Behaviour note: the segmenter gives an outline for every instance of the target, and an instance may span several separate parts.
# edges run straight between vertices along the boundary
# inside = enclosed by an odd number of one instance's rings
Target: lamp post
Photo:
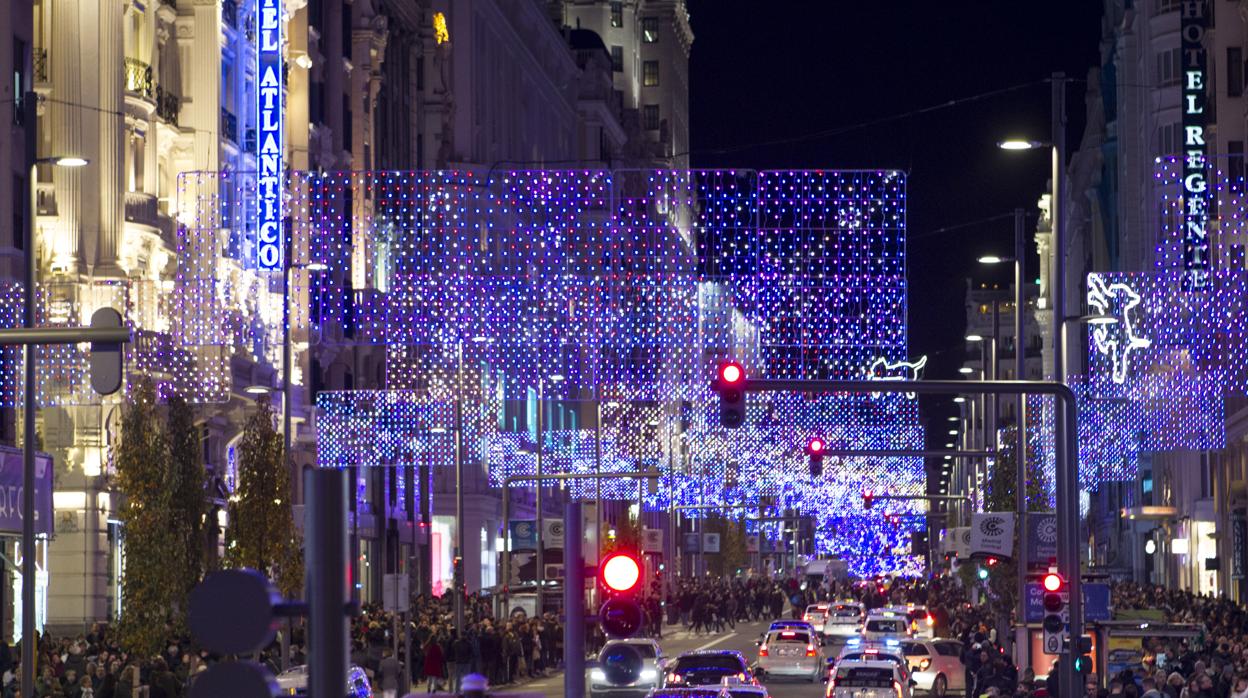
[[[1015,435],[1016,495],[1015,500],[1018,522],[1019,552],[1016,559],[1020,561],[1017,586],[1018,602],[1016,608],[1020,624],[1025,621],[1025,608],[1027,552],[1027,510],[1028,506],[1026,490],[1026,441],[1025,398],[1022,394],[1016,396],[1016,431]],[[1012,259],[988,255],[979,258],[979,262],[985,264],[996,264],[1009,261],[1013,262],[1015,295],[1014,316],[1014,338],[1015,380],[1026,380],[1024,323],[1023,312],[1025,307],[1024,258],[1025,215],[1023,209],[1017,208],[1013,211],[1014,229],[1014,255]],[[1030,643],[1023,643],[1023,649],[1028,665],[1030,665]]]
[[[36,564],[35,543],[35,434],[36,384],[35,375],[36,345],[25,345],[24,369],[23,428],[22,559],[21,565],[22,587],[21,605],[23,616],[22,620],[21,691],[23,696],[34,696],[36,612],[35,607]],[[23,328],[35,328],[37,256],[35,250],[35,217],[37,213],[37,180],[39,163],[63,167],[84,167],[89,161],[76,157],[37,157],[37,94],[27,91],[22,98],[25,161],[28,165],[27,182],[28,191],[23,232],[23,251],[25,256],[26,280],[23,289]]]

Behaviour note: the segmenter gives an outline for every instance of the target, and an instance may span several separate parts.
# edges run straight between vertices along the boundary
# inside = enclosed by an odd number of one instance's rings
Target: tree
[[[1017,468],[1013,432],[1013,428],[1004,430],[1003,439],[1009,447],[1001,450],[993,464],[988,485],[986,507],[989,511],[1006,512],[1016,511],[1016,490]],[[1003,561],[988,568],[988,580],[989,590],[999,605],[999,611],[1007,614],[1016,608],[1019,563],[1017,559],[1009,562]],[[1027,511],[1043,509],[1046,498],[1043,469],[1033,462],[1027,465],[1026,493]],[[1026,552],[1019,550],[1015,558],[1020,558]]]
[[[734,576],[738,570],[746,564],[745,541],[745,532],[742,522],[728,519],[715,513],[706,519],[706,531],[720,534],[720,553],[708,557],[708,570],[714,576]]]
[[[184,582],[185,592],[184,601],[204,574],[206,553],[204,533],[208,508],[204,490],[207,478],[202,458],[199,433],[195,425],[193,409],[180,395],[169,398],[166,437],[168,445],[170,471],[169,478],[171,524],[179,541],[177,566],[179,576]],[[177,608],[186,608],[184,602]]]
[[[225,562],[228,567],[250,567],[266,574],[287,597],[299,596],[303,583],[303,567],[301,543],[293,521],[290,490],[290,476],[281,436],[276,430],[273,409],[266,395],[258,398],[256,408],[245,424],[242,438],[238,447],[238,485],[229,505],[229,525],[227,532]]]
[[[122,645],[139,657],[159,654],[166,638],[171,613],[185,597],[185,581],[179,577],[180,565],[170,564],[170,556],[177,557],[182,543],[175,528],[170,527],[172,490],[169,486],[167,441],[157,417],[155,391],[150,382],[145,381],[136,387],[122,413],[120,435],[113,451],[118,490],[123,494],[124,502],[119,515],[124,527],[125,561],[122,573],[122,610],[119,627]]]

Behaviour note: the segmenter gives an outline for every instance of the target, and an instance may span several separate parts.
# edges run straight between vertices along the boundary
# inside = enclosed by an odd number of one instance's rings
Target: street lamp
[[[24,376],[23,429],[22,555],[21,574],[23,579],[21,600],[22,618],[21,694],[25,696],[34,696],[35,650],[36,561],[35,546],[35,436],[36,382],[35,377],[36,345],[30,344],[25,346]],[[26,275],[23,291],[24,311],[23,326],[29,330],[35,327],[36,305],[35,285],[36,281],[35,218],[37,211],[37,190],[38,164],[72,168],[84,167],[89,163],[86,159],[73,156],[38,157],[37,110],[38,96],[32,92],[25,92],[22,97],[25,160],[28,164],[28,193],[23,235]]]
[[[1000,149],[1011,151],[1017,151],[1030,150],[1042,148],[1049,144],[1043,143],[1045,142],[1013,138],[1000,141],[997,144]]]

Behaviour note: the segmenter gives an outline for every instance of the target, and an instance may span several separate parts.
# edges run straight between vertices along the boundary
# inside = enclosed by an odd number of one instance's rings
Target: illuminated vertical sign
[[[1181,3],[1182,11],[1181,23],[1182,85],[1183,109],[1182,117],[1183,139],[1183,194],[1184,208],[1183,237],[1184,287],[1191,289],[1207,286],[1211,265],[1208,236],[1209,216],[1209,195],[1206,168],[1206,110],[1208,65],[1204,39],[1207,23],[1208,0],[1185,0]]]
[[[257,264],[260,269],[275,270],[283,268],[284,232],[282,218],[283,169],[283,98],[281,40],[281,0],[258,0],[258,97],[257,160],[259,165],[258,188],[258,222]]]

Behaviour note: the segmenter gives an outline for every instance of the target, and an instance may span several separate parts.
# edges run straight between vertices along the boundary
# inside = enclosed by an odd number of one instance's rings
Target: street
[[[755,642],[772,621],[739,623],[736,627],[721,634],[702,633],[696,634],[684,629],[668,631],[660,643],[665,653],[672,658],[685,651],[709,649],[735,650],[741,652],[751,664],[758,657]],[[772,680],[764,682],[770,693],[774,698],[816,698],[823,695],[824,683],[813,684],[802,681],[784,680]],[[552,697],[565,695],[563,673],[527,684],[514,690],[518,692],[539,692]],[[829,653],[839,652],[839,646],[829,645],[824,649]]]

